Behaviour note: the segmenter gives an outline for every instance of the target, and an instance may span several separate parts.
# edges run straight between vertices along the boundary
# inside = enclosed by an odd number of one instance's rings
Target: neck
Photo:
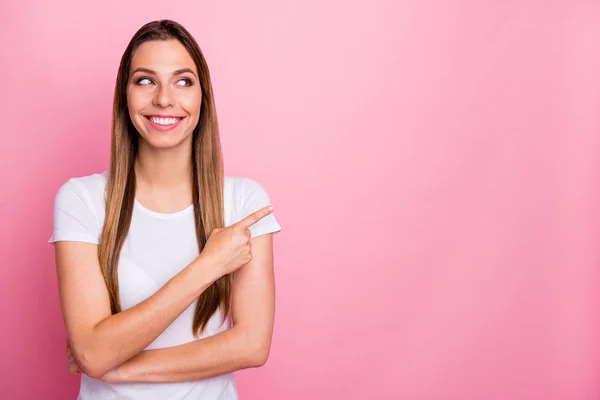
[[[146,187],[152,190],[171,189],[177,187],[190,185],[193,170],[192,168],[191,149],[189,145],[182,144],[173,148],[167,149],[159,149],[149,146],[142,140],[140,140],[138,152],[135,162],[134,167],[137,183]]]

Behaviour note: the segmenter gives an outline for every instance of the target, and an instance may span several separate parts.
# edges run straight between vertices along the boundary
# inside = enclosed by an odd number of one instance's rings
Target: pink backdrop
[[[69,178],[101,171],[107,167],[113,87],[120,56],[133,33],[150,19],[173,18],[187,27],[198,40],[211,67],[221,126],[227,174],[256,178],[270,194],[283,230],[276,240],[277,314],[271,357],[265,367],[237,373],[241,399],[406,399],[413,400],[598,399],[600,395],[600,273],[600,3],[596,1],[513,1],[439,0],[403,1],[261,0],[248,2],[148,1],[81,2],[9,1],[0,5],[2,145],[0,149],[2,194],[1,262],[0,395],[2,399],[75,399],[80,379],[66,371],[64,351],[65,332],[59,306],[52,247],[46,243],[51,232],[52,202],[57,188]]]

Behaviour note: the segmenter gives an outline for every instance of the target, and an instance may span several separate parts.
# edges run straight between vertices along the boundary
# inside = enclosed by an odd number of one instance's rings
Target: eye
[[[178,79],[177,83],[180,87],[181,86],[183,85],[179,85],[179,82],[186,82],[183,86],[192,86],[192,84],[193,84],[191,80],[187,78],[184,78],[179,80]]]
[[[191,86],[193,85],[193,81],[191,79],[187,78],[183,78],[179,80],[178,80],[176,84],[178,86]],[[136,80],[136,84],[145,86],[148,84],[153,82],[151,78],[147,77],[142,77]],[[179,83],[181,82],[185,82],[183,84]]]
[[[146,77],[143,77],[139,79],[136,81],[136,85],[137,84],[145,85],[146,84],[141,82],[147,81],[151,81],[151,79]]]

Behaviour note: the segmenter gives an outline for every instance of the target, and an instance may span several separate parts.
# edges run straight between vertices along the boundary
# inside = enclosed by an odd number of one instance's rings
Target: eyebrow
[[[185,68],[174,71],[172,75],[180,75],[187,72],[192,73],[195,77],[196,75],[192,69],[188,68]],[[132,72],[132,75],[136,73],[137,72],[143,72],[156,75],[156,72],[147,68],[139,67]]]

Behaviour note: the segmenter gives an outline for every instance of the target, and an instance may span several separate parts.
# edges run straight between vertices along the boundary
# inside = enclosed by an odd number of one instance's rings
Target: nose
[[[153,100],[153,105],[160,107],[166,107],[173,106],[175,102],[174,96],[172,94],[168,85],[160,85]]]

